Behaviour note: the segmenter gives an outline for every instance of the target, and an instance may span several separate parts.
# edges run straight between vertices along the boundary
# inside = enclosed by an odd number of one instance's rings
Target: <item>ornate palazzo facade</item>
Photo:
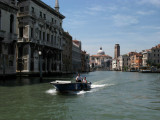
[[[43,65],[42,66],[42,71],[45,72],[61,72],[62,68],[62,47],[63,33],[62,22],[65,17],[59,12],[59,8],[58,1],[56,0],[55,9],[54,9],[47,5],[43,2],[39,0],[19,0],[18,5],[19,9],[17,19],[18,17],[18,24],[17,33],[18,31],[17,56],[18,61],[17,66],[17,72],[21,71],[24,72],[39,72],[40,68],[40,65]],[[41,57],[42,59],[42,63],[40,64],[40,59]]]
[[[16,27],[16,20],[17,10],[18,12],[17,4],[16,0],[0,0],[0,75],[2,75],[15,74],[16,72],[16,44],[17,40]]]

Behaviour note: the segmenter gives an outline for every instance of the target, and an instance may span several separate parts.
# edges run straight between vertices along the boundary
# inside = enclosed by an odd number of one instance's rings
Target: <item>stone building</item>
[[[129,57],[126,53],[125,55],[122,55],[118,57],[118,62],[119,62],[118,66],[118,70],[123,71],[127,71],[129,67]]]
[[[22,67],[19,67],[21,62],[19,63],[18,61],[17,72],[22,68],[22,72],[33,73],[39,72],[40,66],[42,63],[42,71],[48,73],[57,72],[61,72],[62,66],[62,45],[63,33],[62,22],[65,17],[59,11],[59,7],[58,0],[56,0],[55,5],[55,9],[52,8],[40,0],[19,0],[18,3],[19,10],[17,16],[18,20],[18,24],[17,31],[18,32],[17,57],[18,60],[22,61]],[[40,58],[42,58],[42,62],[40,65]]]
[[[89,58],[89,54],[86,53],[86,51],[81,51],[81,55],[82,67],[82,72],[89,72],[90,71]]]
[[[113,59],[112,62],[112,70],[117,71],[118,69],[118,59]]]
[[[81,59],[81,41],[75,40],[73,40],[72,43],[72,69],[74,73],[79,72],[80,72],[82,71],[81,66],[82,68],[81,62],[82,64]]]
[[[17,17],[16,17],[18,9],[17,5],[17,1],[15,0],[0,0],[0,75],[5,75],[16,74],[16,44],[17,40],[16,27],[16,21]]]
[[[91,55],[90,58],[90,64],[91,68],[94,68],[98,70],[110,70],[110,64],[112,57],[108,55],[106,55],[104,51],[103,51],[101,46],[99,51],[98,49],[97,55]]]
[[[148,65],[148,61],[151,60],[151,50],[149,49],[145,50],[142,50],[142,65],[143,67],[147,67]]]
[[[63,32],[63,52],[61,53],[63,53],[62,57],[63,65],[63,72],[66,73],[71,73],[72,71],[72,36],[67,32]]]
[[[114,59],[117,59],[120,55],[120,48],[119,44],[115,44],[114,53]]]
[[[156,46],[151,48],[151,55],[149,61],[154,64],[156,64],[154,65],[160,64],[160,44],[156,45]]]
[[[142,54],[140,53],[136,53],[136,52],[130,56],[130,70],[133,71],[139,71],[139,68],[142,67]]]

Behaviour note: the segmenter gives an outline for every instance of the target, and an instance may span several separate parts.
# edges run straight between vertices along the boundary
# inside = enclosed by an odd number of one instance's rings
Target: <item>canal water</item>
[[[75,76],[66,76],[54,78],[46,78],[42,81],[39,80],[39,78],[24,78],[21,80],[18,79],[14,80],[0,81],[0,120],[160,120],[160,74],[128,72],[102,71],[98,71],[96,72],[91,72],[87,74],[82,74],[83,77],[86,76],[88,80],[92,82],[92,89],[89,91],[82,91],[78,93],[65,94],[61,94],[57,93],[55,89],[49,82],[56,79],[65,80],[75,80]]]

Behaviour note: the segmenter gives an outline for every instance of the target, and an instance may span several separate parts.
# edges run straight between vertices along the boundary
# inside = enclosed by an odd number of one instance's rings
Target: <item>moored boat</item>
[[[83,91],[81,90],[87,91],[91,89],[91,82],[86,83],[80,82],[73,82],[73,83],[70,81],[61,81],[57,80],[49,83],[51,84],[55,87],[57,91],[61,92],[65,92],[78,91]]]

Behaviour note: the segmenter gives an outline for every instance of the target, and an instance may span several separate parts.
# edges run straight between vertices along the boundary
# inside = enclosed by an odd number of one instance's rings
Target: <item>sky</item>
[[[114,48],[115,44],[120,44],[120,54],[122,55],[132,51],[141,52],[142,50],[149,49],[159,44],[160,44],[160,0],[59,0],[60,12],[62,14],[66,17],[63,21],[63,29],[68,32],[69,32],[73,39],[80,40],[82,43],[82,49],[86,51],[91,55],[96,55],[101,46],[107,55],[114,56]],[[55,0],[41,0],[44,2],[53,8],[54,8],[55,4]]]

